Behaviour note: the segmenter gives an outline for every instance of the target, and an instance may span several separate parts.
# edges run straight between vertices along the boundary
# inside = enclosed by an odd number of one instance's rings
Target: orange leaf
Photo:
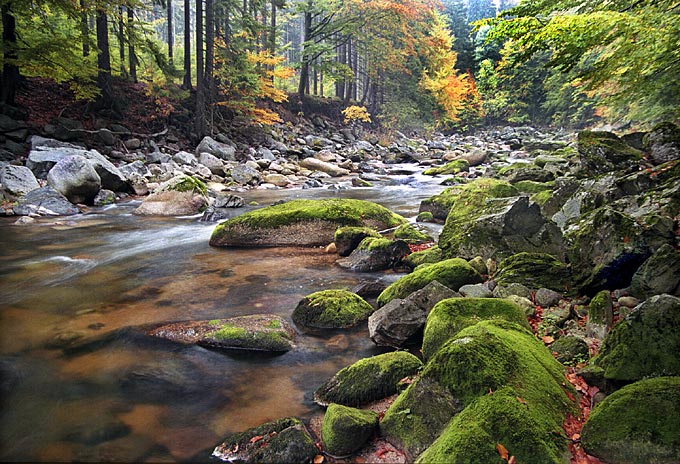
[[[544,336],[540,339],[546,344],[550,344],[554,342],[555,341],[554,337],[550,336]]]
[[[511,456],[508,461],[508,464],[516,464],[516,460],[515,456]]]
[[[570,436],[571,440],[576,441],[580,440],[580,433],[575,433]]]
[[[320,464],[324,462],[324,456],[322,455],[316,455],[313,460],[313,463],[316,464]]]
[[[496,448],[501,458],[506,461],[508,460],[509,455],[508,451],[502,444],[498,443],[497,445],[496,443]]]
[[[519,402],[526,405],[527,404],[526,400],[525,400],[522,398],[518,396],[516,397]]]
[[[264,437],[260,435],[258,435],[253,437],[248,441],[252,444],[262,439]]]

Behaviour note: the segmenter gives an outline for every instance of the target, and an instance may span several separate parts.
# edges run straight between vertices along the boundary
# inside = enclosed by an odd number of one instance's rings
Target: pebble
[[[639,304],[639,300],[637,298],[630,296],[623,296],[619,298],[618,299],[618,304],[621,306],[629,308],[633,308],[637,306]]]

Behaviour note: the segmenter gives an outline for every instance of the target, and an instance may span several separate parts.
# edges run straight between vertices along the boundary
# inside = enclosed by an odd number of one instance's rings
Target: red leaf
[[[516,464],[516,460],[515,456],[511,456],[508,461],[508,464]]]
[[[508,461],[509,454],[508,451],[502,444],[498,443],[497,445],[496,443],[496,448],[500,456],[503,460]]]
[[[253,437],[248,441],[252,444],[262,439],[264,437],[260,435],[258,435]]]
[[[551,344],[555,341],[554,337],[550,336],[544,336],[540,339],[546,344]]]
[[[313,464],[320,464],[324,462],[324,456],[322,455],[316,455],[313,460]]]

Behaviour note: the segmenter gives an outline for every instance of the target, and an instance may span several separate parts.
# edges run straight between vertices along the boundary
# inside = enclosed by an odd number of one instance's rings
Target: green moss
[[[535,202],[541,206],[545,205],[550,198],[552,198],[552,190],[545,190],[534,194],[530,196],[530,200]]]
[[[564,292],[570,288],[570,273],[569,269],[566,265],[551,255],[543,253],[532,253],[522,252],[511,256],[503,260],[499,263],[498,270],[494,277],[498,285],[506,286],[512,283],[519,283],[531,289],[537,290],[541,288],[547,288],[560,292]]]
[[[663,463],[676,463],[680,458],[680,383],[680,377],[662,377],[651,379],[646,379],[624,387],[608,396],[593,409],[582,430],[582,443],[588,453],[608,462]]]
[[[415,356],[405,351],[397,351],[366,358],[340,370],[330,379],[318,388],[315,394],[315,401],[323,405],[335,403],[351,406],[361,405],[372,401],[384,398],[397,392],[397,383],[405,377],[416,374],[422,367],[422,362]]]
[[[426,242],[432,241],[432,238],[417,229],[410,224],[403,224],[397,228],[394,232],[394,237],[405,240],[411,243]]]
[[[422,353],[425,359],[430,359],[445,342],[459,333],[463,328],[471,326],[482,320],[493,319],[502,319],[517,323],[528,329],[530,328],[523,310],[514,304],[506,300],[490,298],[456,298],[443,300],[436,304],[428,316],[423,337]]]
[[[417,222],[433,222],[435,218],[434,218],[433,214],[429,211],[424,211],[419,213],[416,219]]]
[[[459,159],[447,163],[443,166],[430,168],[423,171],[423,175],[451,175],[459,173],[459,172],[468,170],[470,166],[468,161],[464,159]]]
[[[345,241],[351,241],[358,237],[362,237],[357,241],[359,242],[366,237],[375,237],[379,238],[382,237],[376,230],[369,227],[345,226],[337,229],[334,236],[334,242]]]
[[[504,166],[504,167],[498,170],[498,176],[505,176],[515,171],[523,169],[535,169],[539,167],[532,163],[522,162],[517,162],[508,166]]]
[[[419,457],[417,462],[441,462],[464,463],[497,462],[499,457],[495,447],[499,442],[520,462],[535,463],[564,462],[567,442],[563,435],[562,425],[567,412],[574,412],[575,406],[565,393],[565,389],[575,396],[573,388],[564,385],[563,369],[542,343],[527,330],[514,323],[496,320],[482,322],[461,331],[456,338],[449,340],[427,364],[421,378],[432,378],[450,390],[454,397],[464,400],[465,409],[452,420],[438,439]]]
[[[240,349],[261,349],[269,351],[290,351],[291,339],[284,331],[264,331],[250,330],[243,328],[230,325],[225,325],[208,336],[205,341],[212,339],[218,342],[229,342],[225,347]],[[279,322],[274,320],[269,324]]]
[[[417,269],[411,273],[401,278],[386,288],[379,296],[376,302],[381,306],[396,298],[404,298],[435,280],[457,292],[457,290],[463,285],[483,282],[481,276],[464,260],[460,258],[453,258],[436,263],[423,268]]]
[[[393,244],[393,240],[387,238],[383,238],[367,237],[362,240],[357,248],[357,249],[367,251],[373,251],[386,249]]]
[[[301,300],[292,313],[292,318],[295,323],[301,326],[323,328],[346,328],[355,326],[360,322],[365,321],[374,310],[371,305],[354,293],[344,290],[325,290],[310,294]]]
[[[203,195],[207,195],[207,186],[200,180],[194,177],[190,176],[179,176],[181,177],[168,188],[171,190],[182,192],[195,192]]]
[[[533,194],[545,191],[549,191],[552,192],[554,186],[554,182],[538,182],[529,180],[525,180],[513,184],[518,191],[525,193]]]
[[[556,359],[561,363],[566,365],[575,366],[580,363],[587,362],[589,359],[589,348],[587,344],[583,339],[573,336],[562,336],[555,341],[550,347],[551,352],[556,353]]]
[[[330,404],[327,409],[322,424],[321,435],[324,451],[333,456],[343,456],[348,455],[360,448],[372,435],[378,424],[378,416],[375,412],[368,410],[361,410],[337,404]]]
[[[436,245],[435,245],[427,249],[409,254],[403,261],[409,268],[414,269],[418,266],[422,264],[433,264],[439,262],[443,260],[442,253],[441,249]]]
[[[519,195],[519,191],[513,186],[506,182],[493,179],[484,178],[475,181],[447,194],[447,201],[450,205],[450,210],[439,239],[439,246],[443,249],[445,257],[453,257],[458,255],[458,247],[468,239],[466,232],[478,217],[483,214],[488,199],[497,198],[505,198]]]
[[[610,291],[604,290],[597,293],[591,300],[588,312],[588,323],[606,324],[610,328],[613,322],[613,303]]]

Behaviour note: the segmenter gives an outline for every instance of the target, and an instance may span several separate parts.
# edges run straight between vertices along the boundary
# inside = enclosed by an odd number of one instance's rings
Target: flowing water
[[[196,347],[184,347],[146,338],[128,327],[170,321],[211,319],[258,313],[278,314],[288,319],[297,302],[308,293],[329,288],[350,288],[359,282],[397,279],[396,273],[351,273],[333,264],[337,257],[317,248],[220,249],[207,246],[214,224],[198,222],[197,218],[148,218],[131,215],[138,202],[129,202],[72,217],[42,218],[36,226],[13,226],[11,217],[0,220],[0,402],[0,461],[208,461],[212,447],[228,434],[291,414],[306,419],[320,411],[312,402],[313,391],[332,374],[355,360],[383,352],[370,341],[366,325],[352,330],[317,334],[299,332],[297,349],[279,356],[219,352]],[[342,197],[372,200],[408,218],[415,218],[420,201],[444,189],[436,181],[416,174],[393,175],[373,188],[252,191],[242,195],[265,206],[281,199]],[[254,207],[232,210],[237,215]]]

